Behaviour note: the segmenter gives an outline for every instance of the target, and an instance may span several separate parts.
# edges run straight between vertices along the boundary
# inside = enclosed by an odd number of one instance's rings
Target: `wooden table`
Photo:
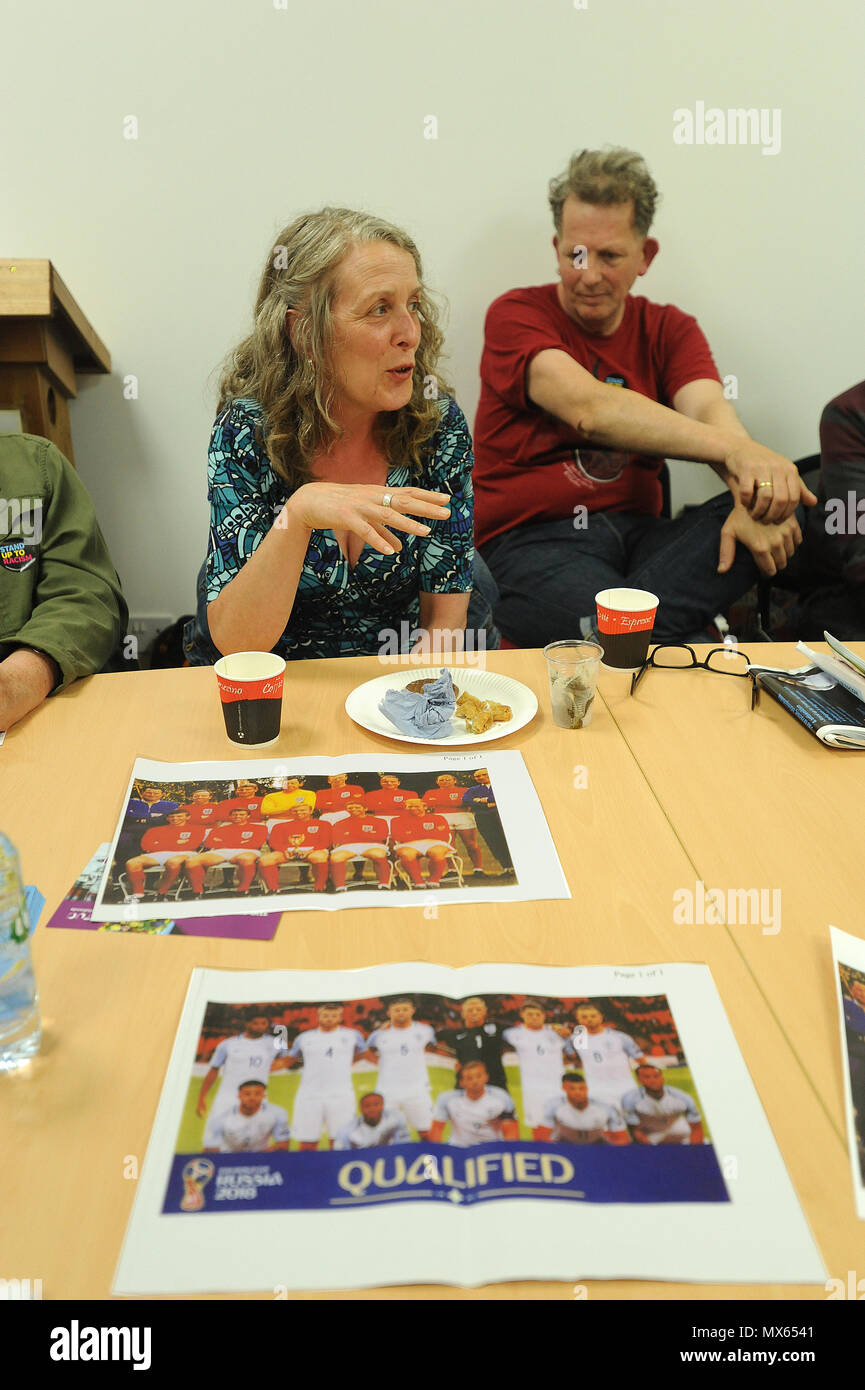
[[[770,767],[787,802],[807,763],[813,780],[810,804],[825,808],[838,787],[851,789],[846,754],[815,751],[787,717],[768,708],[738,720],[734,696],[747,713],[746,684],[695,673],[650,674],[629,705],[623,676],[606,673],[589,730],[561,731],[552,724],[541,652],[489,653],[488,666],[525,682],[540,698],[538,718],[494,748],[519,748],[536,786],[573,895],[571,901],[440,906],[438,921],[427,920],[420,907],[395,910],[352,909],[326,918],[311,912],[288,913],[272,943],[37,931],[34,950],[45,1025],[44,1049],[30,1066],[0,1079],[0,1132],[16,1139],[0,1147],[0,1183],[5,1211],[0,1277],[42,1278],[44,1297],[106,1298],[134,1194],[130,1157],[143,1159],[191,968],[347,968],[398,960],[428,960],[456,966],[487,960],[574,966],[704,960],[710,968],[831,1276],[865,1266],[862,1229],[854,1217],[846,1146],[840,1122],[840,1065],[826,921],[849,928],[857,870],[852,859],[833,873],[810,932],[798,925],[812,910],[792,901],[809,870],[799,862],[796,879],[779,877],[785,842],[780,833],[759,877],[725,846],[726,859],[712,858],[712,834],[735,823],[742,842],[760,783],[752,772]],[[97,676],[78,683],[11,730],[0,753],[4,828],[21,851],[24,876],[46,895],[46,920],[100,842],[111,837],[135,756],[179,762],[245,756],[227,744],[210,669]],[[282,736],[267,755],[281,758],[407,750],[354,726],[342,710],[347,692],[382,669],[374,658],[293,664],[287,670]],[[673,921],[674,893],[698,879],[785,886],[783,930],[775,937],[747,939],[747,929],[684,927]],[[590,1298],[824,1298],[823,1288],[590,1281]],[[573,1299],[571,1284],[507,1283],[470,1291],[436,1286],[311,1295],[323,1299]],[[691,758],[710,758],[717,730],[700,754],[694,683],[726,718],[723,793],[714,798]],[[802,998],[813,985],[807,1047],[792,1026],[797,976]],[[762,725],[773,740],[771,756],[758,735]]]
[[[846,1144],[835,986],[827,933],[830,923],[854,935],[865,936],[865,850],[862,809],[865,784],[865,752],[827,749],[763,691],[758,708],[751,713],[749,683],[698,671],[651,671],[647,672],[632,699],[620,679],[606,678],[606,701],[613,718],[673,825],[698,879],[708,887],[781,890],[781,930],[764,932],[761,923],[690,927],[696,936],[724,930],[734,943],[796,1055],[805,1079],[841,1140]],[[805,660],[791,643],[751,649],[752,659],[793,668]],[[865,1228],[859,1228],[859,1264],[865,1256]],[[851,643],[852,649],[865,654],[864,643]]]

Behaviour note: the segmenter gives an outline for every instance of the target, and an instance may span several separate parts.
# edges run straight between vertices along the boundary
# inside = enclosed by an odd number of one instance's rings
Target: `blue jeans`
[[[674,519],[610,512],[590,513],[585,528],[576,530],[572,519],[517,527],[485,545],[482,552],[501,594],[494,610],[495,622],[506,638],[520,647],[535,647],[566,637],[594,635],[596,617],[595,594],[604,588],[625,586],[646,589],[658,595],[660,601],[653,634],[654,641],[711,641],[705,630],[716,614],[723,613],[755,583],[759,571],[748,549],[738,544],[733,564],[727,574],[717,574],[721,528],[733,504],[727,491]]]
[[[473,565],[473,589],[470,599],[466,621],[466,632],[471,632],[475,650],[483,650],[478,633],[483,632],[483,642],[487,650],[494,650],[500,647],[501,635],[495,624],[493,613],[499,599],[499,592],[490,570],[476,550]]]

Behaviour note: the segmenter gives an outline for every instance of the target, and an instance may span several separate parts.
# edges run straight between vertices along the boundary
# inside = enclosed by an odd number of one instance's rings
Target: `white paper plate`
[[[492,700],[509,706],[513,712],[512,720],[497,724],[482,734],[466,733],[464,721],[455,715],[453,721],[454,733],[435,740],[402,734],[377,708],[388,689],[403,689],[414,680],[433,680],[439,676],[441,668],[420,668],[398,667],[388,674],[373,679],[355,688],[346,699],[345,708],[352,720],[369,731],[394,740],[431,747],[471,746],[500,739],[520,729],[530,722],[537,712],[538,702],[532,691],[520,682],[497,673],[457,667],[452,672],[457,688],[482,700]]]

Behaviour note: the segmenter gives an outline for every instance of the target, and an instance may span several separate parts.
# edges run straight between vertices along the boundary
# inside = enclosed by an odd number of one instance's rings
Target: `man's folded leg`
[[[660,600],[652,641],[700,641],[716,614],[723,613],[757,581],[760,571],[747,548],[737,543],[734,562],[726,574],[717,573],[721,529],[733,505],[732,497],[727,491],[674,519],[651,519],[636,538],[631,536],[627,585],[655,592]]]
[[[586,527],[575,530],[572,519],[515,528],[484,546],[482,554],[498,586],[499,600],[495,608],[495,623],[506,639],[520,647],[538,647],[555,640],[591,635],[595,621],[595,594],[601,589],[631,582],[624,578],[626,552],[624,540],[602,512],[588,515]]]

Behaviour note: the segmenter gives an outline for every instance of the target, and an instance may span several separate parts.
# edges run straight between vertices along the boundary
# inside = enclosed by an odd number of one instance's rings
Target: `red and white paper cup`
[[[214,665],[227,735],[232,742],[249,747],[265,747],[278,741],[280,731],[285,661],[271,652],[238,652],[222,658]]]
[[[616,669],[637,670],[646,658],[659,600],[658,596],[648,591],[623,587],[602,590],[595,595],[599,640],[604,652],[603,665]]]

